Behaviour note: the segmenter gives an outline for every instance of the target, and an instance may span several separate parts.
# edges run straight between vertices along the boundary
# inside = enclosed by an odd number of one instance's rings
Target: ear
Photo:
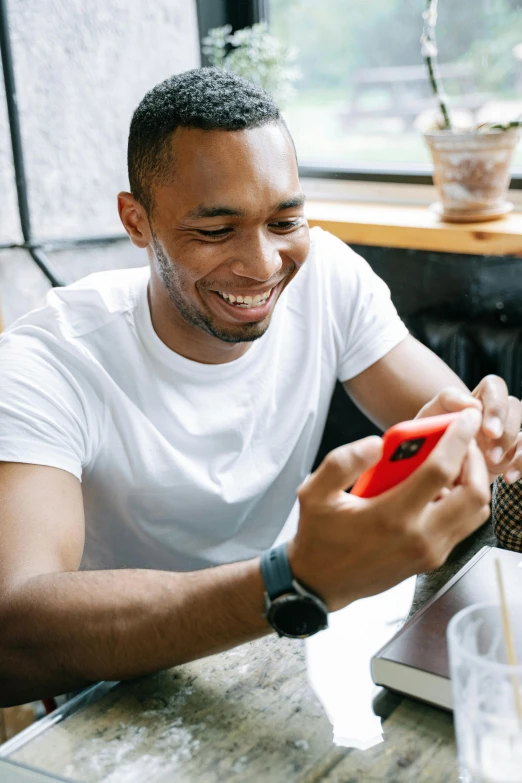
[[[118,210],[121,221],[133,244],[140,248],[145,248],[151,243],[152,237],[148,218],[144,207],[128,192],[120,192],[117,197],[118,205]]]

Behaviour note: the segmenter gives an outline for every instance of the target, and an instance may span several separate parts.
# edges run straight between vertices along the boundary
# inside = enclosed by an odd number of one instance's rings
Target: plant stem
[[[446,104],[444,91],[437,66],[437,52],[435,31],[437,16],[437,4],[438,0],[427,0],[427,10],[424,16],[425,21],[423,35],[421,39],[423,55],[427,65],[430,83],[434,94],[438,102],[439,106],[444,122],[444,128],[447,130],[452,130],[449,112]]]
[[[448,130],[452,129],[450,118],[446,103],[441,94],[441,89],[440,78],[436,72],[435,68],[436,68],[435,58],[426,57],[426,61],[428,69],[430,81],[433,91],[438,101],[440,110],[444,121],[444,128]]]

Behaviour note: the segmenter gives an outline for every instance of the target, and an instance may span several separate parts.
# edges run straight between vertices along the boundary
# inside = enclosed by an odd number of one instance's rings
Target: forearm
[[[126,679],[146,674],[225,649],[269,633],[270,628],[263,616],[263,586],[258,559],[190,573],[175,573],[147,570],[124,570],[53,573],[32,578],[3,599],[0,606],[0,705],[5,706],[81,687],[93,681]]]

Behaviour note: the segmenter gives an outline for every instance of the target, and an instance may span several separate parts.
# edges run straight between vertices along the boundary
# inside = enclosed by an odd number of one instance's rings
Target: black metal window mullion
[[[0,45],[5,88],[6,104],[9,124],[20,221],[24,243],[20,245],[12,245],[12,247],[20,247],[28,251],[35,262],[48,279],[52,286],[60,286],[64,284],[55,273],[49,260],[38,243],[34,241],[32,234],[24,160],[23,147],[16,93],[16,87],[11,44],[9,32],[7,5],[7,0],[0,0]]]

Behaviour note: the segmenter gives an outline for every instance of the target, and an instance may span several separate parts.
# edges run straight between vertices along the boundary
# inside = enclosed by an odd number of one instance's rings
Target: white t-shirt
[[[0,460],[46,465],[69,471],[82,480],[87,532],[82,568],[134,567],[187,570],[253,557],[274,543],[294,505],[297,487],[310,472],[321,438],[335,381],[351,379],[381,358],[406,336],[407,331],[390,300],[388,289],[364,260],[333,236],[315,227],[311,232],[311,250],[306,263],[279,298],[270,327],[239,360],[212,366],[191,361],[170,350],[154,332],[147,299],[148,268],[97,273],[49,294],[45,306],[19,319],[0,339]]]

